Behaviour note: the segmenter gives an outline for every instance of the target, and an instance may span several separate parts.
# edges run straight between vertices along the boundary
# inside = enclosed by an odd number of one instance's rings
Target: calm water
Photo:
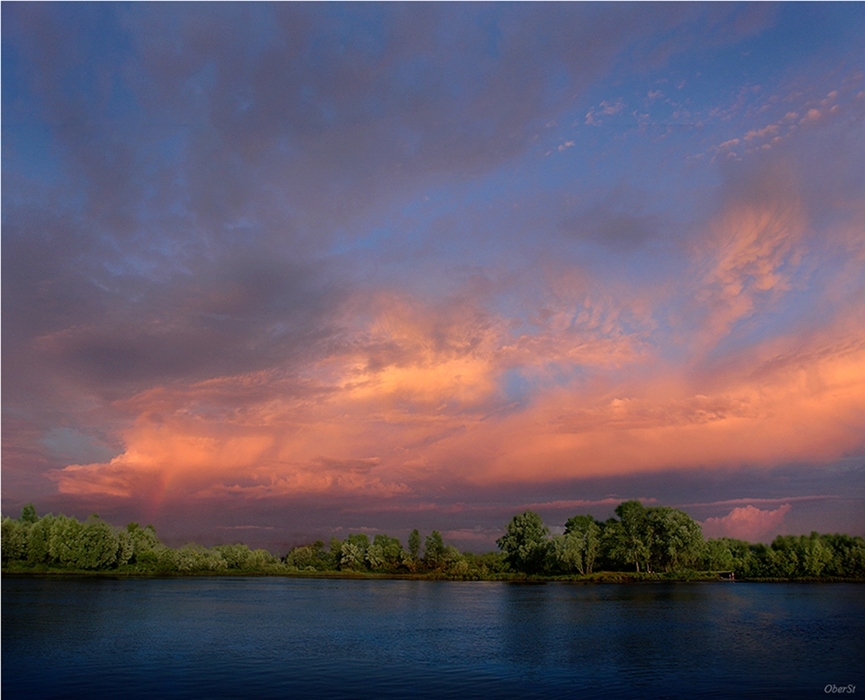
[[[483,698],[826,697],[825,687],[856,685],[855,694],[865,695],[865,586],[850,584],[764,584],[528,585],[476,582],[321,580],[274,578],[156,579],[125,580],[20,578],[2,579],[2,700],[49,698],[413,698]]]

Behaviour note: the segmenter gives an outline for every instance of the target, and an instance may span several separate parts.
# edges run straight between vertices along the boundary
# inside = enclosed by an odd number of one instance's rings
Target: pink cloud
[[[293,376],[259,372],[156,387],[121,403],[135,419],[122,434],[123,451],[108,463],[67,466],[52,473],[62,493],[133,498],[147,494],[156,502],[175,497],[255,499],[292,494],[366,494],[378,497],[423,491],[424,484],[460,482],[489,485],[715,466],[770,465],[793,461],[828,462],[861,447],[865,412],[865,345],[860,336],[865,308],[847,302],[844,315],[811,332],[769,339],[724,364],[684,377],[680,367],[661,362],[650,339],[651,326],[623,329],[626,302],[582,303],[579,294],[560,293],[535,318],[536,332],[514,338],[506,318],[482,313],[467,302],[444,305],[384,303],[361,319],[332,354]],[[743,255],[718,267],[731,279],[760,276],[749,246],[735,248]],[[502,376],[516,370],[531,389],[526,400],[515,400],[502,386]],[[557,365],[580,365],[584,374],[568,380],[556,375]]]
[[[710,226],[708,235],[697,255],[696,269],[705,276],[696,283],[696,299],[706,310],[701,341],[713,347],[740,320],[750,317],[789,290],[791,277],[795,272],[802,256],[801,241],[806,231],[808,221],[797,192],[780,169],[763,174],[750,184],[759,191],[756,197],[753,192],[736,192],[731,196],[722,213]]]
[[[762,510],[751,505],[735,508],[726,516],[706,519],[703,524],[704,535],[708,537],[728,537],[750,541],[755,541],[773,538],[788,512],[793,508],[788,502],[773,510]]]

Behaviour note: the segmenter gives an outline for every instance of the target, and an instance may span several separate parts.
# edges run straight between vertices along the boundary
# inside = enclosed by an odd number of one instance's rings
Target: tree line
[[[843,534],[820,534],[779,536],[769,545],[728,538],[704,539],[700,525],[684,512],[668,507],[644,507],[639,501],[631,500],[620,504],[615,510],[616,517],[601,522],[588,515],[575,516],[566,522],[563,534],[551,535],[538,514],[528,511],[513,518],[497,543],[509,567],[514,571],[545,575],[591,574],[595,571],[628,571],[646,574],[700,572],[734,573],[737,578],[865,578],[865,539]]]
[[[327,545],[321,540],[292,548],[283,558],[239,543],[206,548],[192,543],[172,549],[160,541],[153,527],[131,523],[124,528],[113,527],[95,515],[83,521],[62,515],[37,515],[32,503],[25,506],[19,519],[2,518],[2,564],[6,571],[112,571],[120,573],[163,574],[215,573],[325,574],[329,572],[476,579],[507,578],[518,575],[578,578],[605,572],[632,572],[640,577],[706,575],[719,572],[735,572],[736,578],[865,578],[865,539],[839,534],[777,537],[770,546],[726,538],[704,540],[700,525],[682,511],[667,507],[645,507],[638,501],[626,501],[615,509],[616,517],[601,522],[590,515],[577,515],[567,520],[562,533],[553,535],[537,513],[530,511],[514,516],[497,542],[498,551],[477,555],[446,544],[436,529],[423,539],[417,528],[410,533],[406,548],[399,539],[383,534],[350,533],[345,539],[332,538]]]

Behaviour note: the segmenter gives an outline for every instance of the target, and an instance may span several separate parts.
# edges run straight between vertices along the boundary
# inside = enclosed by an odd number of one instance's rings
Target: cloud
[[[70,466],[55,473],[63,492],[127,495],[143,492],[212,499],[222,494],[254,499],[293,495],[429,493],[436,483],[494,484],[536,482],[713,466],[776,465],[792,461],[825,463],[861,447],[865,424],[850,417],[865,415],[865,346],[856,332],[863,309],[852,307],[810,333],[771,338],[733,353],[725,364],[706,364],[688,378],[676,364],[667,364],[651,315],[642,316],[638,305],[629,313],[621,297],[590,300],[583,282],[552,266],[543,305],[525,322],[495,314],[487,307],[496,297],[473,296],[456,289],[445,300],[427,300],[380,290],[354,298],[334,320],[340,331],[321,342],[323,352],[284,368],[222,376],[191,383],[172,381],[115,404],[135,421],[124,433],[122,453],[108,463]],[[723,249],[717,267],[732,280],[772,270],[749,250],[764,251],[751,230],[745,244]]]
[[[581,211],[564,218],[560,226],[563,233],[567,236],[594,242],[612,251],[631,252],[644,247],[649,242],[658,238],[666,223],[663,217],[650,209],[645,192],[633,191],[623,185],[604,193],[600,199]]]
[[[540,510],[544,511],[555,510],[562,510],[569,511],[595,509],[600,506],[617,506],[621,503],[628,500],[638,500],[644,504],[649,504],[656,503],[657,499],[650,497],[643,496],[629,497],[617,497],[608,497],[601,499],[579,499],[546,501],[534,502],[518,506],[515,510]]]
[[[770,136],[775,136],[779,130],[779,126],[776,124],[770,124],[760,129],[753,129],[747,132],[744,137],[745,142],[755,139],[761,139]]]
[[[599,117],[615,116],[626,107],[621,97],[614,102],[602,101],[598,107],[594,108],[587,113],[585,117],[585,124],[593,126],[601,126],[605,121]]]
[[[780,505],[789,504],[797,502],[807,502],[827,500],[835,500],[840,497],[836,495],[807,495],[805,496],[779,497],[773,498],[741,498],[703,503],[692,503],[679,506],[683,508],[704,507],[709,506],[713,507],[735,505],[749,505],[753,506],[768,505]]]
[[[274,528],[269,526],[249,525],[237,525],[233,526],[221,526],[216,529],[224,530],[273,530]]]
[[[751,505],[734,508],[727,516],[708,518],[703,522],[704,535],[711,538],[726,537],[754,542],[773,538],[781,526],[787,513],[793,508],[790,504],[784,504],[773,510],[761,510]]]
[[[4,295],[5,364],[17,368],[7,388],[23,402],[43,383],[47,394],[57,391],[54,371],[112,399],[191,373],[197,379],[259,369],[302,354],[325,336],[340,332],[329,325],[342,291],[335,280],[352,276],[327,254],[337,238],[360,236],[353,218],[448,172],[475,178],[529,147],[538,113],[555,117],[584,86],[608,70],[618,48],[651,31],[645,21],[676,27],[694,13],[619,12],[588,25],[579,6],[540,11],[513,6],[489,11],[441,7],[379,13],[366,8],[212,7],[203,15],[172,6],[162,8],[102,6],[84,13],[19,7],[7,11],[3,41],[17,68],[6,80],[19,120],[4,142],[14,148],[47,138],[54,158],[51,177],[34,182],[14,171],[4,176],[4,285],[16,293]],[[646,222],[618,220],[603,234],[616,241],[629,239]],[[551,94],[544,86],[549,64],[563,65],[566,87]],[[447,35],[454,52],[428,51],[439,29]],[[35,115],[46,125],[42,133],[16,138]]]
[[[855,122],[862,118],[861,106],[856,104],[855,92],[860,80],[858,76],[846,74],[840,79],[836,76],[831,77],[839,87],[823,95],[811,84],[800,89],[792,84],[780,85],[776,93],[763,100],[759,108],[743,109],[745,102],[740,99],[731,106],[710,111],[709,115],[699,115],[703,121],[718,117],[728,120],[737,117],[734,123],[751,124],[754,116],[766,114],[772,116],[773,120],[760,126],[743,126],[740,134],[711,147],[706,153],[713,153],[713,158],[737,159],[784,146],[791,139],[798,138],[803,127],[808,129],[806,138],[813,138],[813,128],[830,129],[849,120]],[[797,105],[795,110],[789,109],[791,104]]]
[[[181,5],[68,7],[4,5],[3,437],[4,481],[19,493],[51,478],[70,503],[131,502],[255,505],[262,510],[303,499],[326,510],[336,502],[425,508],[450,494],[512,488],[509,504],[582,503],[579,492],[556,498],[523,487],[688,470],[810,464],[815,469],[863,447],[862,232],[861,79],[842,71],[807,86],[731,86],[690,75],[671,112],[699,129],[664,132],[664,144],[633,129],[610,140],[603,130],[579,129],[580,139],[543,125],[619,120],[635,98],[650,112],[665,109],[654,67],[686,51],[732,45],[772,24],[776,10],[735,6],[431,5],[214,5],[202,13]],[[698,150],[740,158],[686,163],[685,156]],[[714,112],[699,92],[736,96]],[[670,84],[684,85],[674,61],[662,69]],[[542,159],[559,147],[569,158]],[[813,109],[821,119],[798,126]]]
[[[739,324],[776,303],[789,291],[805,251],[803,241],[808,228],[808,217],[799,191],[801,186],[792,180],[782,161],[745,174],[735,167],[736,176],[731,175],[720,211],[708,225],[706,235],[694,245],[694,272],[697,276],[691,283],[694,293],[692,313],[699,319],[699,329],[694,337],[696,346],[714,347]]]

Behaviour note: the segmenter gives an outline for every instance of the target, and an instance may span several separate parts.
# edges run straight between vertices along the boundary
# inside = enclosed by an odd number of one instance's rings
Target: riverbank
[[[275,568],[271,570],[252,570],[234,569],[215,571],[148,571],[135,568],[94,571],[45,567],[12,566],[2,568],[2,575],[20,577],[128,578],[209,578],[232,577],[276,577],[310,579],[409,580],[436,581],[494,581],[531,584],[554,582],[589,584],[653,583],[678,582],[732,583],[739,582],[784,583],[798,582],[827,583],[837,582],[852,583],[865,583],[865,578],[817,577],[782,578],[778,577],[739,578],[732,581],[721,576],[720,572],[698,571],[648,573],[603,571],[584,575],[529,575],[517,573],[497,573],[484,576],[478,575],[460,576],[438,572],[416,573],[361,572],[349,571],[294,571]]]

